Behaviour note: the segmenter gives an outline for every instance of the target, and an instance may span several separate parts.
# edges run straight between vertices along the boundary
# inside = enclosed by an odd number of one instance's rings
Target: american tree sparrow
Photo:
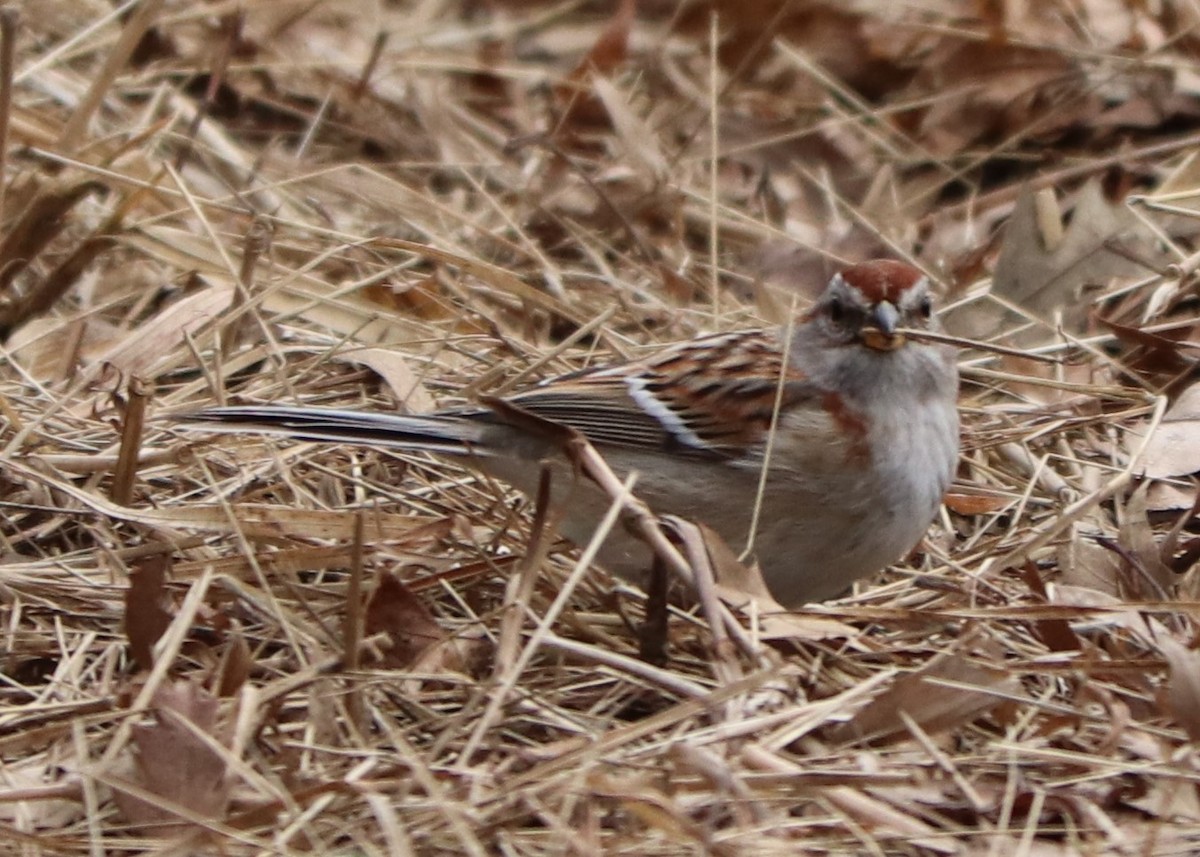
[[[635,493],[656,511],[705,522],[737,552],[748,548],[776,600],[787,606],[838,596],[856,581],[903,557],[923,536],[952,477],[958,453],[957,372],[952,347],[919,340],[919,331],[938,330],[928,278],[897,260],[875,260],[851,266],[834,275],[817,302],[784,331],[752,330],[703,336],[627,364],[593,368],[544,381],[507,399],[522,410],[581,431],[619,475],[638,471]],[[611,500],[596,488],[573,476],[551,442],[494,409],[472,406],[416,416],[301,407],[235,406],[191,412],[184,419],[218,431],[252,431],[304,439],[428,451],[461,459],[529,493],[536,490],[542,460],[557,459],[564,473],[555,475],[553,502],[567,504],[560,529],[572,542],[586,543]],[[639,582],[650,566],[651,554],[642,542],[617,527],[598,556],[601,564],[620,575]],[[746,545],[756,502],[761,502],[753,545]]]

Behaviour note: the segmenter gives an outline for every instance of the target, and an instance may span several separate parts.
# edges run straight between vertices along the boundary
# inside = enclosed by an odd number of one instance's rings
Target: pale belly
[[[906,482],[889,475],[884,485],[876,468],[854,468],[835,461],[809,466],[802,477],[778,471],[765,483],[754,540],[746,557],[758,561],[773,596],[786,607],[831,598],[844,593],[854,582],[898,560],[918,542],[933,517],[948,480],[952,459]],[[760,478],[753,469],[731,472],[730,466],[717,464],[668,467],[657,457],[640,464],[633,455],[627,463],[640,474],[633,492],[656,512],[704,522],[721,536],[737,555],[746,551]],[[565,467],[554,467],[554,504],[566,504],[560,527],[565,537],[582,546],[590,542],[612,499]],[[649,549],[618,520],[598,554],[599,563],[612,572],[641,585],[653,561]],[[514,463],[512,467],[489,468],[528,492],[535,485],[536,465]],[[617,476],[624,477],[628,469],[617,469]]]

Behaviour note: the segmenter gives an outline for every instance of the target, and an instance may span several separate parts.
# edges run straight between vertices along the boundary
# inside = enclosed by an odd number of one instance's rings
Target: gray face
[[[929,279],[905,264],[876,262],[850,268],[832,279],[824,292],[794,330],[790,344],[791,362],[819,387],[836,390],[850,403],[900,406],[906,401],[946,395],[951,400],[958,382],[953,347],[910,339],[905,331],[941,330],[933,311],[933,293]]]
[[[922,330],[938,330],[937,321],[933,314],[933,301],[929,279],[921,277],[910,284],[886,283],[884,288],[873,288],[868,291],[852,285],[839,273],[833,278],[818,302],[808,315],[808,324],[821,342],[828,346],[844,346],[858,343],[878,351],[893,351],[905,345],[905,337],[897,332],[901,329]]]

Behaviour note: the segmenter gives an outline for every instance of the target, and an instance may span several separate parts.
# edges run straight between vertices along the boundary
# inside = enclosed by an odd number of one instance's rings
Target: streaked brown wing
[[[535,388],[512,397],[512,403],[542,417],[578,430],[594,443],[646,449],[662,449],[672,445],[672,437],[662,422],[639,406],[629,393],[626,383],[619,377],[600,378],[584,376]]]
[[[778,400],[787,408],[820,393],[794,369],[779,388],[784,361],[775,339],[758,331],[713,335],[667,351],[645,362],[581,373],[551,381],[512,398],[513,403],[540,416],[576,428],[595,443],[647,449],[665,449],[680,454],[727,458],[753,457],[764,441]]]

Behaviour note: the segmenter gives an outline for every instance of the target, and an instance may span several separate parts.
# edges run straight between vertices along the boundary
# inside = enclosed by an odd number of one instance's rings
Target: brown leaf
[[[435,409],[436,403],[409,364],[408,357],[400,351],[387,348],[358,348],[338,354],[336,359],[367,366],[381,377],[408,413],[428,413]]]
[[[430,647],[445,640],[447,636],[420,598],[391,572],[382,572],[367,604],[364,626],[364,636],[386,632],[391,636],[392,646],[381,656],[380,667],[386,669],[403,669],[409,667]]]
[[[658,264],[656,268],[664,290],[671,298],[685,305],[694,300],[698,290],[696,285],[692,280],[662,264]]]
[[[735,602],[744,601],[747,597],[756,599],[771,612],[780,612],[784,610],[774,599],[756,564],[748,565],[739,560],[725,541],[713,530],[702,522],[694,522],[702,535],[704,546],[718,584],[723,598]]]
[[[141,790],[161,798],[161,802],[142,798],[116,787],[114,798],[120,812],[128,822],[137,825],[152,825],[155,836],[186,829],[188,823],[180,823],[181,815],[175,808],[203,818],[218,819],[224,815],[229,798],[231,784],[226,774],[226,762],[222,754],[196,733],[213,734],[219,701],[193,681],[180,681],[163,687],[155,694],[152,704],[153,722],[136,725],[133,729],[134,765],[129,781]]]
[[[1166,633],[1164,628],[1157,620],[1147,617],[1134,607],[1127,607],[1128,600],[1094,589],[1058,583],[1047,585],[1049,602],[1061,608],[1072,608],[1080,611],[1079,618],[1086,618],[1091,629],[1103,628],[1109,634],[1119,631],[1133,635],[1142,645],[1155,646],[1157,639]]]
[[[89,196],[103,192],[106,186],[95,180],[75,181],[64,181],[46,184],[35,193],[13,223],[9,224],[0,245],[0,291],[6,291],[15,279],[50,243],[70,222],[68,216]]]
[[[636,10],[636,0],[620,0],[612,18],[581,62],[567,77],[565,82],[556,89],[556,95],[565,108],[565,112],[559,124],[559,130],[569,131],[581,126],[606,126],[610,117],[604,103],[586,86],[593,76],[609,76],[627,57],[628,41]]]
[[[875,94],[896,87],[905,78],[888,55],[911,54],[912,40],[892,25],[873,45],[865,29],[866,17],[852,4],[822,2],[782,3],[777,0],[710,0],[706,2],[678,4],[677,20],[672,29],[702,44],[708,41],[714,15],[720,26],[719,60],[726,69],[753,76],[769,65],[776,53],[774,45],[783,43],[806,56],[832,77],[858,92]],[[800,98],[810,93],[801,87]],[[804,87],[803,79],[796,85]]]
[[[628,41],[634,19],[636,8],[636,0],[620,0],[614,14],[585,57],[571,75],[572,80],[586,75],[591,70],[601,74],[609,74],[625,61],[628,49]]]
[[[114,247],[116,239],[107,231],[108,227],[102,226],[94,233],[78,244],[75,249],[32,288],[26,292],[0,305],[0,335],[6,336],[16,327],[47,312],[76,285],[96,260]]]
[[[1011,129],[1027,127],[1035,121],[1043,134],[1070,124],[1078,117],[1070,111],[1062,108],[1049,117],[1040,103],[1040,95],[1052,86],[1059,87],[1075,73],[1071,62],[1057,50],[1023,47],[1011,44],[997,44],[946,40],[922,60],[920,70],[907,89],[908,97],[936,91],[942,95],[917,114],[919,120],[913,130],[927,147],[942,155],[953,154],[978,141],[1008,134]],[[1074,104],[1078,110],[1086,109],[1090,104],[1081,99]]]
[[[1153,482],[1150,487],[1147,498],[1147,507],[1149,511],[1156,512],[1176,511],[1190,509],[1194,504],[1196,497],[1196,489],[1194,485],[1189,488],[1183,488],[1167,482]]]
[[[1200,472],[1200,384],[1195,384],[1185,390],[1166,412],[1148,442],[1141,463],[1141,473],[1151,479],[1166,479]],[[1140,445],[1141,437],[1135,432],[1129,432],[1129,445],[1135,447]]]
[[[170,558],[164,554],[141,558],[130,571],[130,584],[125,593],[123,630],[129,642],[130,655],[139,669],[147,670],[153,665],[153,647],[170,625],[172,616],[167,607],[170,602],[165,587],[165,576],[171,565]]]
[[[1020,687],[1016,678],[1005,670],[972,662],[966,658],[967,653],[961,650],[937,655],[918,671],[900,676],[892,687],[856,713],[852,719],[834,730],[839,740],[864,740],[874,744],[891,741],[905,734],[906,730],[897,712],[904,711],[929,734],[944,731],[977,717],[1005,701],[1003,697],[1019,692]]]
[[[217,685],[217,695],[223,698],[232,697],[246,681],[254,664],[254,659],[243,635],[239,631],[231,636],[221,661]]]
[[[1088,289],[1105,286],[1120,277],[1145,276],[1147,268],[1130,260],[1130,253],[1117,251],[1118,244],[1148,259],[1158,258],[1156,238],[1126,207],[1123,200],[1109,201],[1099,180],[1090,181],[1079,190],[1069,225],[1059,235],[1055,233],[1056,204],[1051,195],[1025,192],[1020,198],[1006,227],[990,293],[1048,325],[1036,326],[1006,339],[1006,344],[1029,344],[1050,338],[1058,315],[1069,332],[1083,331],[1089,316]],[[944,318],[950,331],[977,338],[988,338],[1028,321],[1017,313],[1002,310],[992,301],[976,301]]]
[[[6,839],[12,841],[10,831],[19,829],[48,831],[65,829],[75,824],[84,823],[86,815],[81,782],[73,789],[62,787],[54,797],[44,794],[36,800],[11,800],[14,792],[45,792],[48,781],[54,776],[49,771],[65,763],[61,757],[52,761],[40,753],[25,753],[22,757],[10,752],[4,763],[3,784],[4,800],[0,801],[0,822],[6,826]],[[17,734],[18,730],[8,730],[8,735]],[[9,853],[21,853],[17,850]]]
[[[1014,501],[1010,498],[1002,496],[979,493],[949,492],[944,496],[943,501],[949,510],[960,515],[969,516],[992,514],[1004,508]]]
[[[1163,635],[1158,640],[1160,650],[1167,661],[1170,668],[1166,693],[1167,704],[1176,720],[1193,742],[1200,741],[1200,653],[1187,647],[1172,637]]]
[[[810,640],[851,639],[859,634],[856,629],[833,618],[790,611],[778,603],[770,592],[757,563],[748,565],[739,560],[723,539],[703,523],[693,522],[703,537],[704,547],[715,577],[715,592],[722,600],[734,607],[746,611],[752,604],[758,619],[758,637],[764,640]]]
[[[437,274],[432,274],[402,285],[389,282],[373,283],[364,287],[361,292],[364,297],[391,310],[415,316],[419,318],[434,321],[452,319],[461,314],[442,292]]]
[[[1179,830],[1193,829],[1196,823],[1200,821],[1200,796],[1195,788],[1180,788],[1178,783],[1170,777],[1150,778],[1145,794],[1137,795],[1136,792],[1125,800],[1131,806],[1135,807],[1157,823],[1165,822]],[[1162,851],[1163,845],[1161,837],[1156,837],[1158,850]]]
[[[82,373],[89,378],[96,378],[108,365],[125,376],[136,375],[147,378],[154,378],[158,371],[156,367],[160,362],[174,360],[178,348],[226,310],[233,294],[232,286],[220,285],[206,288],[170,303],[155,316],[140,323],[135,336],[118,337],[101,353],[84,355],[88,362]]]
[[[1132,566],[1131,584],[1136,594],[1148,600],[1158,600],[1168,597],[1176,577],[1163,561],[1160,549],[1148,517],[1147,494],[1150,483],[1146,480],[1135,490],[1125,505],[1118,536],[1118,540],[1124,556]]]
[[[1068,587],[1093,590],[1115,597],[1120,595],[1121,563],[1115,554],[1098,544],[1093,536],[1077,524],[1071,528],[1069,537],[1064,539],[1057,552],[1057,564],[1061,574],[1060,582]]]
[[[1178,337],[1178,341],[1167,336],[1146,331],[1108,319],[1097,317],[1098,322],[1113,331],[1119,341],[1137,350],[1123,360],[1124,365],[1141,373],[1166,375],[1173,377],[1196,365],[1196,358],[1182,354],[1184,346],[1196,347],[1186,339],[1195,332],[1192,326],[1175,328],[1173,333]]]
[[[1081,643],[1067,620],[1060,616],[1033,620],[1033,626],[1037,635],[1051,651],[1082,651]],[[1028,560],[1021,569],[1021,573],[1031,590],[1044,602],[1048,602],[1048,594],[1035,564]]]

